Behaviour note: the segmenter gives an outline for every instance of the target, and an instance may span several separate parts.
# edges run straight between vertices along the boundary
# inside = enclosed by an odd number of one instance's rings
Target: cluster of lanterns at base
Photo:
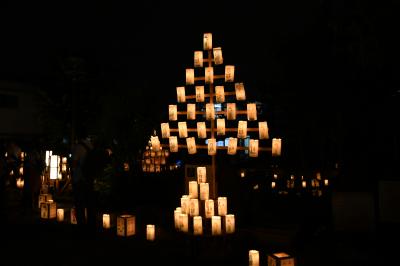
[[[159,173],[165,171],[171,171],[176,169],[176,164],[169,164],[168,160],[170,155],[170,150],[161,148],[160,142],[158,138],[154,132],[154,136],[151,136],[145,151],[143,152],[142,157],[141,163],[143,172],[154,173]],[[164,138],[166,133],[166,128],[168,128],[168,122],[162,126],[162,132]]]

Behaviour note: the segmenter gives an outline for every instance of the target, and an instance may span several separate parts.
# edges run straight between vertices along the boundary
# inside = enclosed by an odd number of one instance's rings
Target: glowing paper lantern
[[[203,67],[203,51],[195,51],[194,54],[194,67]]]
[[[189,212],[189,205],[190,199],[189,195],[183,195],[181,198],[181,213],[186,214],[190,213]]]
[[[161,126],[162,138],[169,138],[170,136],[170,130],[169,123],[161,123]]]
[[[170,136],[169,139],[169,144],[170,152],[178,152],[178,141],[177,136]]]
[[[50,179],[53,180],[58,179],[59,177],[59,170],[60,160],[60,156],[55,155],[51,155],[53,156],[50,156]]]
[[[19,169],[19,174],[22,176],[24,173],[24,169],[25,168],[21,167]]]
[[[56,207],[56,203],[52,200],[48,200],[47,202],[41,203],[41,218],[46,219],[51,219],[56,218],[57,214]]]
[[[269,139],[269,131],[268,126],[266,121],[262,122],[257,123],[259,124],[259,139]]]
[[[271,182],[271,187],[273,190],[276,186],[276,182],[272,181],[274,182]]]
[[[215,111],[214,104],[210,103],[207,103],[206,106],[206,119],[209,120],[214,120],[215,118]]]
[[[235,89],[236,99],[239,100],[246,100],[245,90],[244,87],[243,83],[235,83]]]
[[[106,229],[110,229],[110,215],[108,214],[103,214],[102,220],[103,224],[103,228]]]
[[[24,185],[24,179],[20,178],[17,178],[16,180],[16,184],[17,188],[22,189],[23,189]]]
[[[206,130],[206,123],[204,122],[197,122],[197,128],[198,138],[205,138],[207,137]]]
[[[232,214],[228,214],[226,215],[225,224],[225,230],[227,234],[233,234],[235,231],[235,216]]]
[[[204,33],[203,38],[203,49],[206,50],[211,50],[212,48],[212,34],[210,33]]]
[[[179,206],[178,209],[177,207],[175,211],[174,209],[174,221],[175,229],[179,229],[180,219],[181,209]]]
[[[184,122],[178,122],[179,136],[179,138],[186,138],[188,137],[187,128],[187,124],[184,120]]]
[[[193,137],[188,137],[190,138],[186,138],[188,153],[191,154],[196,154],[197,151],[196,146],[195,138]]]
[[[250,250],[249,253],[249,266],[258,266],[260,265],[259,252],[260,251],[254,250]],[[273,264],[269,264],[267,265],[271,265]]]
[[[214,139],[208,139],[208,155],[215,155],[217,150],[216,147],[216,139],[212,138]]]
[[[62,173],[66,173],[67,171],[67,159],[66,157],[62,157],[61,162],[61,171]]]
[[[237,137],[243,139],[247,137],[247,121],[239,121],[238,124],[238,130]]]
[[[197,181],[190,181],[189,184],[189,197],[193,199],[197,199],[198,197],[198,185]]]
[[[200,183],[205,183],[206,181],[206,167],[197,167],[197,182]]]
[[[209,183],[200,183],[200,200],[208,200],[209,198]]]
[[[218,215],[221,216],[226,216],[227,214],[227,197],[218,197]]]
[[[177,100],[179,103],[186,102],[185,89],[185,87],[178,87],[176,88],[177,92]]]
[[[185,214],[183,213],[179,215],[180,219],[179,217],[179,230],[182,232],[188,233],[189,231],[189,225],[188,214]]]
[[[213,67],[206,67],[205,70],[205,83],[208,84],[212,84],[214,79],[214,74]]]
[[[223,64],[222,49],[219,47],[215,48],[213,48],[213,52],[214,60],[215,65],[218,65]]]
[[[295,265],[295,261],[294,257],[290,256],[289,254],[285,253],[281,252],[283,253],[275,253],[268,255],[268,265],[287,266],[293,266]]]
[[[237,146],[237,138],[234,138],[230,137],[228,143],[228,149],[227,153],[230,155],[234,155],[236,154]]]
[[[215,89],[216,101],[217,103],[221,103],[225,102],[225,97],[224,86],[216,86]]]
[[[172,121],[176,121],[177,119],[177,105],[169,105],[169,120]]]
[[[205,201],[205,217],[210,219],[215,215],[214,210],[214,200],[210,199],[206,200]]]
[[[146,239],[149,241],[154,241],[155,239],[155,225],[151,224],[148,224],[146,227]]]
[[[50,166],[50,156],[52,156],[52,151],[47,150],[45,154],[46,158],[45,157],[45,162],[47,167]],[[7,157],[6,155],[5,157]]]
[[[199,214],[199,203],[198,199],[190,199],[189,206],[189,214],[191,217],[196,216],[200,215]]]
[[[250,103],[248,104],[247,105],[247,116],[249,121],[253,121],[257,120],[257,111],[256,104],[254,103]]]
[[[37,207],[41,208],[41,203],[44,203],[50,200],[52,200],[52,194],[41,194],[39,195],[38,204],[39,206]]]
[[[306,181],[302,181],[302,187],[305,188],[306,188],[307,184]]]
[[[204,102],[204,86],[197,86],[195,87],[196,91],[196,102]]]
[[[64,209],[60,209],[62,208],[58,209],[57,210],[57,221],[59,222],[63,222],[64,220]]]
[[[196,118],[196,104],[187,104],[187,119],[190,120],[195,120]]]
[[[234,71],[235,67],[232,65],[226,65],[225,68],[225,82],[233,82],[234,80]]]
[[[156,152],[160,150],[160,142],[158,136],[151,136],[151,146],[153,150],[154,151]]]
[[[324,180],[324,185],[327,186],[329,185],[329,180],[327,179]]]
[[[281,154],[281,139],[279,138],[273,138],[272,141],[272,156],[280,156]]]
[[[221,217],[219,216],[213,216],[211,221],[212,223],[212,235],[220,235],[222,234],[221,225]]]
[[[236,120],[236,103],[227,103],[227,119],[230,120]]]
[[[259,141],[254,139],[250,139],[249,146],[249,156],[252,157],[258,157],[259,143]]]
[[[197,216],[193,217],[193,234],[196,235],[201,235],[203,234],[202,217],[200,216]]]
[[[194,83],[194,69],[186,69],[186,84],[189,85],[193,85]]]
[[[225,119],[221,118],[223,119],[217,119],[217,135],[225,135]]]
[[[117,217],[117,235],[119,236],[128,237],[134,235],[135,235],[135,226],[136,228],[135,221],[135,217],[136,216],[124,214],[126,215],[121,215]]]

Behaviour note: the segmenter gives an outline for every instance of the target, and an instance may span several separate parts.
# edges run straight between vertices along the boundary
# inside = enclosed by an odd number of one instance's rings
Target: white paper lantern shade
[[[203,67],[203,51],[195,51],[194,54],[194,67]]]
[[[232,214],[227,214],[225,220],[225,230],[227,234],[231,234],[235,233],[235,216]]]
[[[208,200],[209,198],[209,183],[200,183],[200,200]]]
[[[234,82],[234,73],[235,67],[232,65],[226,65],[225,68],[225,82]]]
[[[206,50],[211,50],[212,48],[212,33],[204,33],[203,40],[203,49]]]
[[[148,224],[146,227],[146,239],[149,241],[154,241],[155,239],[155,225],[151,224]]]
[[[255,250],[250,250],[249,253],[249,266],[259,266],[260,264],[259,251]]]
[[[236,103],[227,103],[227,120],[236,120]]]
[[[57,209],[57,222],[63,222],[64,220],[64,209],[60,208],[61,209]]]
[[[187,124],[184,120],[184,122],[178,122],[179,138],[187,138],[188,136],[187,128]]]
[[[204,102],[204,86],[197,86],[195,87],[196,91],[196,102]]]
[[[219,216],[213,216],[211,222],[212,220],[212,234],[213,236],[220,235],[222,234],[221,221],[221,217]]]
[[[169,138],[170,136],[170,130],[169,123],[161,123],[161,131],[163,140],[165,138]]]
[[[250,103],[248,104],[247,105],[247,116],[249,121],[253,121],[257,120],[257,111],[256,104],[254,103]]]
[[[200,216],[197,216],[193,217],[193,234],[196,235],[202,235],[203,233],[202,217]]]
[[[245,139],[247,136],[247,121],[239,121],[238,124],[238,130],[237,137],[241,139]]]
[[[185,87],[178,87],[176,88],[177,92],[177,99],[178,103],[181,103],[186,102]]]
[[[209,120],[214,120],[215,118],[215,111],[214,104],[210,103],[207,103],[206,106],[206,119]]]
[[[186,214],[190,213],[189,212],[189,205],[190,199],[189,195],[183,195],[181,198],[181,213]]]
[[[268,125],[266,121],[261,122],[257,123],[259,124],[259,139],[269,139],[269,132]]]
[[[151,145],[153,151],[155,152],[160,151],[160,142],[158,136],[151,136],[151,143],[152,147]]]
[[[177,121],[177,105],[169,105],[169,120],[172,121]]]
[[[217,148],[216,144],[217,145],[216,143],[216,139],[212,138],[214,139],[208,139],[208,155],[216,155],[217,150],[216,146]]]
[[[57,212],[56,203],[52,200],[48,200],[47,202],[41,203],[41,208],[40,206],[41,212],[41,218],[44,219],[53,219],[57,217]]]
[[[195,181],[190,181],[189,184],[189,197],[193,199],[197,199],[198,197],[198,183]]]
[[[189,231],[189,225],[188,214],[186,214],[182,213],[181,215],[180,213],[180,231],[186,233],[190,232]]]
[[[236,99],[239,100],[246,100],[246,96],[245,92],[244,85],[243,83],[235,83],[235,89]]]
[[[179,207],[175,209],[174,212],[174,221],[175,229],[179,229],[179,225],[180,215],[182,212],[181,213],[181,208]]]
[[[227,197],[218,197],[218,215],[221,216],[226,216],[227,214]]]
[[[273,138],[272,141],[272,156],[281,156],[281,139],[279,138]]]
[[[215,89],[216,101],[217,103],[221,103],[225,102],[225,95],[224,86],[216,86]]]
[[[214,208],[214,200],[210,199],[206,200],[205,201],[205,217],[209,219],[210,219],[215,215]]]
[[[225,135],[225,119],[223,118],[218,118],[217,121],[217,135]]]
[[[249,156],[252,157],[258,157],[259,145],[259,141],[255,139],[250,139],[249,144]]]
[[[188,137],[190,138],[186,138],[188,153],[191,154],[196,154],[197,152],[196,144],[195,139],[194,137]]]
[[[208,84],[213,84],[214,78],[214,74],[213,67],[206,67],[205,70],[205,83]]]
[[[103,228],[106,229],[110,229],[111,225],[111,221],[110,216],[109,214],[103,214],[102,220],[103,224]]]
[[[223,64],[223,60],[222,51],[221,47],[216,47],[218,48],[213,48],[214,64],[217,65]]]
[[[237,150],[237,138],[234,138],[230,137],[228,141],[228,147],[227,154],[230,155],[235,155]]]
[[[204,122],[197,122],[197,130],[198,138],[202,138],[203,139],[207,137],[206,127],[206,123]]]
[[[196,168],[197,174],[197,181],[199,184],[202,183],[206,183],[207,181],[206,171],[206,167],[198,167]]]
[[[190,120],[195,120],[196,118],[196,104],[187,104],[187,119]]]
[[[56,155],[51,155],[50,158],[50,179],[53,180],[59,179],[59,175],[60,169],[59,170],[60,160],[60,156]]]
[[[186,84],[189,85],[193,85],[194,83],[194,69],[186,69]]]
[[[176,136],[170,136],[169,139],[169,151],[172,152],[178,152],[178,137]]]
[[[189,206],[189,214],[191,217],[198,216],[199,214],[199,203],[198,199],[190,199]]]

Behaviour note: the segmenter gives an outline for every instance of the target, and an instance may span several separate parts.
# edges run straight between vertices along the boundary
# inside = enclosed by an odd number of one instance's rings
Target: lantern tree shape
[[[194,66],[186,69],[186,83],[176,87],[177,104],[169,104],[169,121],[161,123],[162,139],[165,143],[160,147],[169,147],[171,153],[186,149],[189,155],[195,155],[205,149],[211,158],[211,180],[198,180],[196,184],[190,184],[189,191],[190,195],[181,198],[181,207],[178,207],[179,211],[175,210],[175,221],[182,225],[175,224],[177,228],[181,227],[182,231],[186,231],[187,215],[196,217],[196,224],[201,223],[196,210],[189,211],[191,205],[194,209],[199,203],[202,209],[207,200],[210,205],[207,209],[210,213],[206,216],[207,211],[203,213],[203,219],[212,219],[214,225],[212,229],[213,234],[219,234],[220,219],[214,216],[225,217],[228,213],[219,214],[219,210],[211,215],[211,200],[215,199],[212,204],[220,204],[217,200],[216,163],[216,156],[224,151],[229,155],[236,155],[238,151],[246,151],[250,157],[258,157],[260,152],[271,152],[271,156],[281,156],[281,138],[273,138],[271,142],[267,121],[259,121],[256,102],[247,101],[244,83],[235,80],[235,65],[224,65],[222,47],[213,47],[211,33],[205,33],[203,40],[203,50],[194,52]],[[229,230],[234,232],[234,216],[229,216]],[[262,147],[261,143],[267,143],[270,142],[272,147]],[[221,139],[225,145],[217,145]],[[198,227],[195,234],[203,231]],[[180,216],[184,221],[179,223]],[[226,201],[222,201],[226,206]]]

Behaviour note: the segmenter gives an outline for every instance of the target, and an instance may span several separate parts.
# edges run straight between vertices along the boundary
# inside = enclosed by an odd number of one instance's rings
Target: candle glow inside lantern
[[[228,141],[228,149],[227,153],[230,155],[234,155],[236,154],[237,146],[237,138],[234,138],[230,137]]]
[[[206,167],[198,167],[196,168],[197,172],[197,182],[200,183],[206,183]]]
[[[46,201],[52,200],[52,194],[40,194],[39,197],[38,202],[39,206],[37,207],[41,208],[41,203],[48,202]]]
[[[188,233],[189,231],[189,226],[188,215],[183,213],[181,214],[180,215],[179,222],[180,222],[179,226],[179,230],[182,232]]]
[[[169,105],[169,120],[172,121],[176,121],[177,119],[177,105]]]
[[[212,216],[211,222],[212,224],[212,235],[220,235],[222,234],[221,221],[221,217],[219,216]]]
[[[188,136],[187,128],[187,124],[185,120],[184,122],[178,122],[179,136],[179,138],[187,138]]]
[[[257,111],[256,104],[254,103],[250,103],[248,104],[247,105],[247,116],[249,121],[253,121],[257,120]]]
[[[62,173],[66,173],[67,171],[67,157],[62,157],[61,162],[61,171]]]
[[[236,103],[227,103],[227,119],[230,120],[236,120]]]
[[[218,215],[221,216],[226,216],[227,214],[227,197],[218,197]]]
[[[247,137],[247,121],[239,121],[238,124],[238,129],[237,138],[239,138],[243,139]]]
[[[233,234],[235,231],[235,216],[232,214],[228,214],[226,215],[225,224],[225,229],[227,234]]]
[[[177,101],[180,103],[186,102],[185,89],[185,87],[181,86],[183,87],[178,87],[176,88],[177,92]]]
[[[190,199],[189,206],[190,204],[189,209],[189,214],[191,217],[198,216],[199,214],[199,202],[197,198],[195,199]]]
[[[329,185],[329,180],[328,179],[324,179],[324,185],[327,186]]]
[[[218,118],[217,121],[217,135],[225,135],[225,119],[223,118]]]
[[[259,126],[259,139],[269,139],[269,132],[268,125],[266,121],[262,121],[264,122],[258,122]]]
[[[60,208],[61,209],[57,209],[57,221],[59,222],[63,222],[64,220],[64,209]]]
[[[186,138],[188,153],[191,154],[196,154],[197,151],[195,139],[194,137],[188,137],[190,138]]]
[[[207,137],[206,130],[206,123],[204,122],[197,122],[197,128],[198,138],[205,138]]]
[[[170,130],[169,123],[161,123],[161,126],[162,138],[169,138],[170,136]]]
[[[271,187],[273,190],[276,186],[276,182],[272,181],[274,182],[271,182]]]
[[[148,224],[146,227],[146,239],[149,241],[154,241],[155,239],[155,225],[151,224]]]
[[[215,65],[218,65],[223,64],[223,60],[222,51],[221,47],[216,47],[218,48],[213,48],[213,52],[214,60]]]
[[[56,204],[53,200],[48,200],[47,202],[41,203],[41,218],[46,219],[53,219],[57,217]]]
[[[221,103],[225,102],[225,97],[224,86],[216,86],[215,89],[216,101],[217,103]]]
[[[175,209],[174,212],[174,221],[175,229],[179,229],[180,219],[180,214],[182,213],[181,208],[182,207],[179,207]]]
[[[207,103],[206,106],[206,119],[209,120],[214,120],[215,116],[215,111],[214,104],[210,103]]]
[[[302,187],[305,188],[306,188],[307,184],[306,181],[302,181]]]
[[[16,184],[17,188],[22,189],[23,189],[24,185],[24,179],[20,178],[17,178],[16,180]]]
[[[210,219],[215,215],[214,208],[214,200],[210,199],[206,200],[205,201],[205,217],[209,219]]]
[[[196,102],[204,102],[204,86],[197,86],[195,87],[196,91]]]
[[[260,265],[259,261],[260,263],[259,255],[259,251],[255,250],[250,250],[249,253],[249,266],[258,266]],[[268,265],[270,265],[269,263]]]
[[[189,212],[189,203],[190,199],[189,195],[183,195],[181,198],[181,213],[186,214],[190,213]]]
[[[203,38],[203,49],[206,50],[211,50],[212,48],[212,33],[204,33]]]
[[[272,156],[280,156],[281,154],[281,139],[279,138],[273,138],[272,141]]]
[[[50,156],[50,178],[51,180],[55,180],[59,178],[59,170],[60,160],[60,156],[55,155],[51,155],[53,156]]]
[[[178,152],[178,141],[177,136],[170,136],[169,138],[169,142],[170,152]]]
[[[215,155],[217,150],[216,147],[216,139],[214,138],[212,139],[208,139],[208,155]]]
[[[295,264],[295,258],[286,253],[282,252],[280,253],[275,253],[268,255],[267,261],[268,259],[268,265],[285,266],[294,266]]]
[[[214,74],[213,67],[206,67],[205,70],[205,83],[208,84],[213,84],[214,76]]]
[[[236,99],[239,100],[246,100],[245,90],[244,88],[244,84],[242,83],[235,83],[235,89]]]
[[[160,151],[160,142],[158,136],[151,136],[151,144],[152,150],[156,152],[159,151]]]
[[[235,67],[232,65],[226,65],[225,68],[225,82],[233,82],[234,80],[234,71]]]
[[[193,85],[194,83],[194,69],[186,69],[186,84],[189,85]]]
[[[202,217],[200,216],[194,216],[193,219],[193,234],[196,235],[202,235],[203,233]]]
[[[208,200],[209,198],[209,183],[200,183],[200,200]]]
[[[187,119],[190,120],[195,120],[196,118],[196,104],[187,104]]]
[[[190,181],[189,184],[189,197],[193,199],[197,199],[198,197],[198,185],[197,181]]]
[[[110,229],[110,215],[108,214],[103,214],[102,220],[103,228],[106,229]]]
[[[127,214],[123,215],[121,215],[117,217],[117,235],[119,236],[128,237],[134,235],[135,235],[135,231],[136,227],[135,222],[135,216]]]
[[[249,146],[249,156],[252,157],[258,157],[259,143],[259,141],[254,139],[250,139]]]
[[[203,51],[195,51],[194,54],[194,67],[203,67]]]

